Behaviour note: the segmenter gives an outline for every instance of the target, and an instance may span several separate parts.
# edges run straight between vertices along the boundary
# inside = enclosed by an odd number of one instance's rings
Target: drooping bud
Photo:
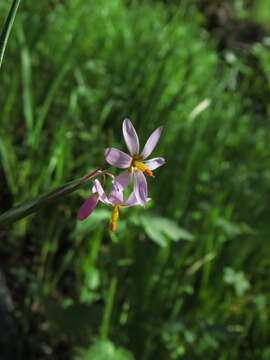
[[[80,220],[83,220],[89,216],[96,207],[99,200],[97,194],[92,194],[83,204],[80,208],[77,214],[77,218]]]

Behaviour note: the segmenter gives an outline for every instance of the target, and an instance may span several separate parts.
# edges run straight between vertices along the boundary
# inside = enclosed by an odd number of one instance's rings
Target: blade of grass
[[[14,22],[18,7],[19,7],[20,1],[21,0],[14,0],[11,7],[2,31],[0,37],[0,70],[1,68],[2,63],[4,55],[4,54],[7,44],[8,39]]]
[[[58,73],[55,76],[49,88],[43,104],[41,108],[40,112],[35,122],[34,128],[31,134],[30,142],[33,148],[33,149],[37,149],[39,145],[40,141],[40,137],[42,136],[42,130],[44,123],[57,92],[62,84],[64,79],[71,67],[72,61],[72,54],[73,56],[72,50],[76,41],[77,37],[77,32],[75,32],[72,37],[72,38],[65,51],[60,69]]]
[[[32,66],[30,53],[28,49],[23,29],[22,25],[19,23],[17,34],[21,50],[20,54],[21,58],[21,69],[22,79],[23,93],[22,91],[23,110],[27,128],[30,133],[32,131],[34,118],[33,97],[32,90],[31,88]]]
[[[18,188],[18,183],[16,179],[17,173],[15,170],[18,163],[17,162],[17,157],[11,142],[8,136],[2,136],[2,134],[0,134],[0,159],[2,164],[9,187],[13,195],[16,195]]]
[[[110,282],[110,286],[108,292],[107,299],[105,307],[101,326],[100,333],[100,338],[105,341],[108,337],[109,330],[111,317],[116,290],[117,282],[115,275]]]

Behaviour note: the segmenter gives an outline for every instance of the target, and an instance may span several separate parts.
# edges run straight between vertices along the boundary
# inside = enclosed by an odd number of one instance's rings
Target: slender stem
[[[8,39],[14,22],[18,7],[19,7],[20,1],[21,0],[13,0],[13,2],[8,15],[2,31],[0,37],[0,69],[1,67],[3,58]]]
[[[108,334],[110,325],[110,321],[112,312],[114,299],[116,290],[117,282],[117,280],[115,276],[111,280],[106,303],[104,311],[104,313],[100,330],[100,336],[102,340],[106,340],[108,338]]]
[[[103,171],[99,170],[102,168],[98,168],[98,169],[77,180],[72,181],[61,186],[47,193],[41,195],[20,205],[13,208],[0,215],[0,226],[9,224],[14,222],[38,210],[43,206],[48,204],[49,202],[57,200],[61,197],[69,194],[77,190],[81,186],[89,179],[97,176],[103,174]]]

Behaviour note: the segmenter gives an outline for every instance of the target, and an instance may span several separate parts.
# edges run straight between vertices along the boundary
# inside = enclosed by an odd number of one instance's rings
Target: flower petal
[[[158,128],[151,134],[146,143],[141,154],[141,155],[143,158],[144,159],[148,157],[152,152],[154,149],[156,145],[159,140],[161,134],[164,127],[165,126],[161,126]]]
[[[113,185],[109,195],[109,200],[111,204],[116,205],[122,205],[123,203],[123,192],[118,190],[116,187],[116,186]]]
[[[106,160],[109,164],[119,168],[127,168],[130,166],[132,159],[129,155],[117,149],[113,148],[107,148],[105,151],[105,158]]]
[[[97,192],[99,196],[99,200],[104,203],[110,205],[111,205],[111,204],[104,191],[102,186],[99,181],[100,180],[95,179],[93,182],[94,185]]]
[[[124,171],[119,175],[114,178],[113,183],[119,191],[123,191],[129,185],[131,177],[131,173],[128,171]]]
[[[80,220],[83,220],[89,216],[96,207],[98,202],[98,197],[94,195],[91,195],[83,204],[80,208],[77,214],[77,218]]]
[[[146,166],[149,170],[154,170],[159,167],[163,165],[166,162],[164,158],[160,157],[156,158],[154,158],[149,160],[143,161]]]
[[[124,139],[128,149],[131,155],[138,155],[139,153],[139,140],[136,131],[131,122],[129,119],[125,119],[123,122],[123,126],[122,127]]]
[[[140,205],[144,206],[147,200],[147,182],[143,172],[139,171],[138,172],[134,172],[134,190],[136,198]]]
[[[123,206],[128,207],[134,206],[137,205],[141,205],[138,202],[138,201],[134,192],[134,190],[129,196],[127,200],[127,201],[124,202]]]
[[[127,200],[123,204],[124,207],[130,207],[138,205],[140,205],[137,199],[134,190],[129,196]],[[150,201],[152,199],[149,197],[147,197],[147,201],[146,202]]]

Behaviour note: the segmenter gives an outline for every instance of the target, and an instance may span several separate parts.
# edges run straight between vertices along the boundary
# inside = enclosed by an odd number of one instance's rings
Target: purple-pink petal
[[[99,200],[104,203],[109,205],[111,204],[104,191],[102,186],[99,181],[100,180],[95,179],[93,182],[94,185],[97,192],[99,196]]]
[[[96,206],[98,202],[98,198],[97,196],[93,194],[86,200],[80,208],[77,214],[77,218],[80,220],[83,220],[89,216],[96,207]]]
[[[158,128],[151,134],[146,143],[141,154],[141,155],[143,158],[144,159],[148,157],[152,152],[154,149],[156,145],[159,140],[161,134],[164,127],[162,126],[161,126]]]
[[[127,168],[130,166],[132,159],[129,155],[117,149],[113,148],[107,148],[105,151],[105,158],[106,160],[109,164],[119,168]]]
[[[123,191],[129,185],[131,177],[131,173],[128,171],[124,171],[119,175],[114,178],[113,183],[119,191]]]
[[[125,201],[123,205],[126,207],[132,207],[130,206],[141,205],[138,202],[138,201],[134,192],[132,192],[129,196],[127,200],[128,201]]]
[[[116,187],[113,185],[109,195],[109,200],[111,204],[115,205],[119,205],[123,204],[123,193],[122,191],[118,191]]]
[[[134,190],[136,198],[140,205],[144,206],[147,201],[147,182],[143,173],[144,172],[139,171],[138,172],[134,172]]]
[[[146,166],[149,170],[154,170],[161,166],[166,162],[164,158],[160,157],[156,158],[154,158],[149,160],[143,161]]]
[[[129,119],[125,119],[123,122],[122,131],[123,129],[123,136],[128,149],[131,155],[138,155],[139,153],[139,140],[136,131],[131,122]]]

